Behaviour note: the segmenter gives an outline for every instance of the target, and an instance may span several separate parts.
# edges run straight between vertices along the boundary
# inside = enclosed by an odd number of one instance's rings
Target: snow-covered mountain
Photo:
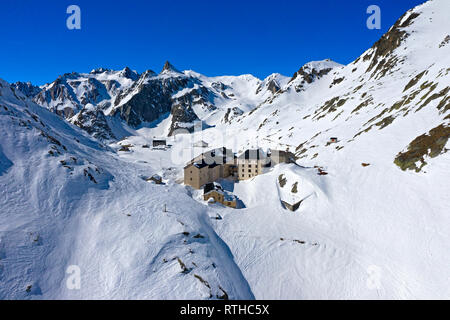
[[[127,68],[117,71],[101,68],[94,70],[88,74],[75,72],[63,75],[53,82],[45,85],[37,91],[22,84],[16,88],[39,104],[60,115],[77,125],[82,124],[81,118],[85,118],[88,111],[84,109],[86,105],[94,106],[99,119],[80,126],[90,132],[94,132],[98,138],[109,140],[121,137],[113,129],[104,125],[116,118],[122,120],[125,126],[135,128],[170,117],[170,125],[164,134],[170,136],[178,129],[192,131],[195,121],[203,120],[210,125],[220,122],[227,122],[233,117],[250,110],[256,105],[272,95],[288,82],[288,78],[275,73],[262,81],[250,75],[222,77],[206,77],[192,71],[181,72],[167,61],[159,75],[149,69],[141,75]],[[89,118],[94,120],[92,112]]]
[[[88,103],[98,106],[105,110],[113,105],[115,98],[119,93],[132,85],[139,75],[127,67],[120,71],[113,71],[108,69],[100,68],[93,70],[87,74],[74,72],[62,75],[52,83],[44,85],[38,95],[33,98],[35,102],[64,117],[69,118],[73,116],[83,108]]]
[[[328,61],[310,63],[301,68],[288,83],[270,99],[251,112],[244,115],[226,128],[229,132],[248,131],[247,145],[257,144],[259,140],[266,140],[269,145],[289,147],[303,163],[314,164],[321,161],[329,161],[330,154],[344,156],[348,152],[365,149],[368,144],[381,155],[389,155],[390,159],[403,169],[421,170],[426,164],[444,152],[449,130],[450,48],[448,41],[448,20],[433,7],[448,5],[440,1],[431,1],[408,12],[376,43],[348,66],[340,66]],[[338,137],[339,143],[328,144],[330,137]]]
[[[12,84],[11,83],[11,88],[16,91],[19,91],[25,95],[26,97],[31,98],[37,95],[41,90],[41,88],[32,84],[31,82],[17,82]]]
[[[88,74],[69,73],[38,89],[30,84],[0,82],[0,298],[46,299],[50,298],[243,299],[450,298],[450,215],[448,184],[450,180],[450,78],[449,1],[431,0],[405,13],[380,40],[349,65],[341,65],[328,59],[305,64],[290,78],[274,73],[262,81],[251,75],[208,77],[192,71],[180,71],[168,62],[159,74],[149,70],[139,74],[127,68],[120,71],[97,69]],[[204,202],[201,192],[181,184],[184,164],[205,149],[193,148],[193,143],[203,140],[212,148],[225,146],[238,153],[248,148],[288,149],[296,154],[296,163],[279,165],[264,174],[235,184],[222,180],[222,185],[241,200],[244,208],[237,210]],[[71,291],[66,285],[68,267],[74,265],[81,269],[81,289]],[[164,151],[147,148],[154,136],[167,136],[172,148]],[[280,201],[302,202],[295,214],[286,210]],[[145,181],[155,173],[162,177],[165,184],[157,185]],[[203,120],[202,132],[193,132],[194,123]],[[173,136],[178,128],[191,133]]]
[[[110,148],[99,143],[81,130],[32,102],[23,95],[17,95],[7,82],[0,80],[0,123],[1,129],[0,166],[1,197],[0,202],[0,299],[81,298],[121,298],[250,299],[254,297],[240,270],[233,261],[228,249],[212,228],[205,207],[191,198],[185,188],[171,181],[163,186],[152,185],[143,179],[144,175],[151,175],[153,170],[147,165],[129,163],[119,159]],[[69,290],[66,284],[66,271],[72,264],[81,268],[82,290]],[[163,212],[163,203],[170,204],[168,212]]]

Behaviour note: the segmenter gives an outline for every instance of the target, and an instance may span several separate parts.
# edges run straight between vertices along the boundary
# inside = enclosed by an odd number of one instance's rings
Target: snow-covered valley
[[[450,299],[450,155],[448,151],[450,132],[450,46],[449,1],[432,0],[407,12],[375,45],[346,67],[327,59],[306,64],[291,78],[276,73],[261,81],[252,75],[207,77],[192,71],[179,71],[168,62],[159,75],[149,70],[141,75],[127,68],[120,71],[99,69],[87,74],[66,74],[50,85],[25,90],[23,84],[10,84],[0,79],[0,299],[414,299]],[[202,200],[201,192],[183,184],[183,169],[188,161],[209,149],[227,147],[238,154],[253,148],[289,150],[295,154],[297,162],[275,166],[267,172],[245,181],[221,181],[244,205],[237,210]],[[68,286],[73,265],[80,271],[80,288]],[[281,201],[302,201],[297,212],[288,211]],[[168,148],[151,148],[154,138],[167,138]],[[154,173],[162,177],[162,185],[145,181]],[[208,143],[208,148],[193,147],[199,140]]]

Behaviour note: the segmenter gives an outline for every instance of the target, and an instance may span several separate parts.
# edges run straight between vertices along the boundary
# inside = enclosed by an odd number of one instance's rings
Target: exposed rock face
[[[331,68],[321,69],[323,70],[317,70],[314,68],[311,69],[307,67],[303,66],[294,74],[291,81],[292,81],[298,78],[296,77],[300,77],[307,83],[312,83],[316,78],[320,78],[324,75],[331,71]]]
[[[264,94],[264,91],[269,92],[273,95],[279,91],[289,82],[289,78],[277,73],[275,73],[270,75],[262,81],[256,90],[256,94]]]
[[[171,108],[170,98],[173,91],[186,84],[184,80],[180,79],[172,79],[170,78],[162,80],[156,78],[154,72],[149,70],[145,72],[137,82],[130,88],[122,93],[117,97],[112,115],[118,115],[128,124],[135,127],[141,125],[142,122],[150,122],[155,120],[165,113],[170,112]]]
[[[280,84],[274,79],[272,79],[267,82],[268,83],[263,83],[257,88],[256,93],[257,94],[258,94],[263,90],[264,86],[268,89],[267,90],[274,94],[281,89]]]
[[[234,108],[228,108],[223,119],[223,122],[226,123],[230,122],[233,119],[237,117],[242,115],[244,113],[241,109],[237,107],[232,107]]]
[[[166,61],[161,72],[162,73],[167,72],[171,72],[182,73],[174,67],[169,61]]]
[[[76,120],[72,119],[73,123],[80,126],[87,131],[102,139],[109,139],[113,137],[112,133],[107,124],[104,112],[113,105],[114,99],[124,90],[131,86],[139,77],[138,73],[127,67],[122,70],[118,71],[102,68],[93,69],[89,74],[81,73],[68,73],[61,76],[52,83],[44,85],[40,91],[33,97],[33,101],[66,119],[70,119],[76,115]],[[90,107],[89,111],[84,107],[90,104],[94,105],[98,111],[93,112]],[[97,114],[99,117],[98,122],[93,120]],[[90,124],[87,125],[86,119],[90,119]],[[101,133],[99,132],[105,128],[105,132]],[[97,130],[92,127],[98,125]]]
[[[341,66],[340,64],[334,62],[328,59],[321,61],[314,61],[306,64],[301,67],[293,76],[289,82],[291,84],[293,84],[295,91],[299,92],[304,90],[306,84],[310,84],[316,80],[317,80],[328,74],[333,68]]]
[[[103,113],[98,113],[100,117],[120,119],[129,126],[136,127],[161,119],[165,116],[171,115],[171,123],[167,133],[171,135],[178,129],[193,130],[195,121],[214,115],[214,121],[228,121],[243,114],[243,110],[248,111],[252,106],[260,103],[277,92],[288,82],[288,78],[279,74],[273,74],[262,81],[250,75],[217,77],[209,78],[192,71],[179,72],[168,60],[159,74],[149,70],[140,75],[127,67],[119,71],[102,68],[97,68],[88,73],[71,73],[62,75],[55,81],[42,87],[42,91],[33,98],[35,102],[65,118],[70,119],[74,117],[86,117],[88,113],[84,107],[90,104]],[[79,118],[74,124],[87,128]],[[93,118],[96,113],[89,112],[89,117]],[[252,91],[260,87],[255,94],[248,94]],[[105,132],[104,136],[110,136],[110,132]],[[101,118],[99,124],[104,123]],[[219,114],[215,115],[216,110]]]
[[[134,81],[138,79],[139,78],[139,74],[135,71],[132,70],[128,67],[126,67],[118,74],[122,77],[133,80]]]
[[[366,71],[367,72],[373,71],[372,75],[378,78],[383,76],[399,62],[397,57],[391,53],[400,46],[402,42],[408,37],[408,33],[403,29],[410,25],[420,14],[409,9],[400,19],[398,19],[388,32],[383,35],[372,47],[364,57],[363,55],[363,61],[371,60],[370,64]]]
[[[213,82],[211,85],[213,88],[219,91],[223,91],[227,89],[229,87],[227,86],[221,82]]]
[[[447,142],[450,137],[450,125],[443,123],[426,133],[416,138],[408,145],[407,150],[399,153],[393,162],[403,170],[414,170],[419,173],[427,163],[425,158],[434,158],[441,154],[445,153],[449,150],[445,148]]]
[[[275,80],[271,80],[268,85],[268,90],[272,92],[273,94],[277,92],[279,89],[280,91],[280,87],[279,85]]]
[[[41,91],[40,87],[36,86],[29,82],[17,82],[12,84],[11,83],[11,88],[12,88],[21,92],[27,97],[30,98],[32,98],[37,95]]]
[[[167,61],[160,75],[156,75],[153,71],[147,71],[136,81],[134,85],[127,90],[123,92],[117,97],[112,115],[119,114],[122,119],[128,124],[134,127],[138,126],[145,122],[150,122],[156,120],[162,115],[170,112],[172,116],[172,123],[168,135],[172,135],[176,129],[182,128],[192,132],[193,126],[193,122],[199,119],[193,109],[194,104],[211,111],[215,109],[213,102],[215,95],[197,79],[186,75],[180,72]]]
[[[199,120],[192,108],[189,104],[185,105],[181,104],[175,104],[172,108],[171,113],[173,117],[172,119],[172,123],[170,128],[169,135],[173,135],[177,129],[183,129],[192,132],[194,127],[193,121]]]
[[[160,74],[149,70],[140,75],[127,67],[120,71],[101,68],[93,70],[88,74],[71,73],[62,75],[53,83],[45,85],[41,91],[34,97],[34,101],[65,118],[70,119],[76,115],[76,119],[72,122],[98,137],[104,139],[114,136],[107,126],[106,118],[117,116],[130,126],[137,127],[147,122],[153,122],[165,114],[172,114],[172,124],[169,131],[169,135],[179,128],[192,130],[194,121],[199,120],[192,107],[197,106],[206,112],[215,110],[214,98],[218,95],[210,90],[222,91],[228,87],[219,81],[210,88],[205,87],[200,80],[177,70],[170,62],[166,62]],[[84,108],[91,103],[95,108],[95,112],[90,108]],[[100,117],[98,121],[93,121],[96,114]],[[99,124],[98,131],[91,127]],[[103,134],[99,134],[102,129],[106,130]],[[86,119],[90,119],[88,126]]]
[[[36,96],[32,99],[38,104],[48,108],[51,111],[57,113],[57,114],[66,118],[72,117],[80,108],[80,104],[71,86],[67,84],[67,78],[71,77],[70,73],[60,77],[51,84],[44,87],[42,91]]]
[[[439,48],[441,48],[445,46],[449,43],[450,43],[450,35],[447,35],[444,39],[439,45]]]
[[[98,109],[91,104],[87,104],[77,115],[75,115],[70,121],[74,124],[84,130],[91,135],[96,138],[100,140],[111,140],[116,138],[108,124],[107,119],[102,110]]]
[[[52,83],[43,86],[42,90],[38,95],[33,98],[35,102],[66,118],[70,118],[81,110],[85,106],[89,103],[98,106],[103,109],[110,107],[114,98],[123,90],[128,87],[137,79],[139,75],[127,67],[120,71],[114,71],[103,68],[92,70],[89,74],[73,73],[64,74]]]

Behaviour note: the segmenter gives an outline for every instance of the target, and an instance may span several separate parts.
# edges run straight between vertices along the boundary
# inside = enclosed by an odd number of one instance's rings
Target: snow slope
[[[241,153],[247,148],[288,148],[298,156],[298,164],[308,169],[295,169],[299,176],[307,174],[307,182],[318,185],[315,201],[308,200],[297,215],[287,212],[281,206],[276,183],[281,171],[234,185],[234,191],[247,207],[238,212],[228,209],[219,210],[225,220],[216,222],[216,230],[229,246],[257,298],[335,298],[339,299],[352,298],[449,298],[449,237],[450,213],[448,186],[450,167],[448,148],[449,129],[449,70],[448,20],[449,2],[433,0],[406,13],[381,40],[354,62],[346,66],[334,65],[331,71],[307,81],[309,65],[302,69],[306,72],[284,86],[281,91],[251,111],[233,119],[231,124],[223,124],[196,134],[192,141],[205,140],[211,148],[225,146]],[[399,156],[410,148],[417,148],[420,155],[403,162]],[[433,138],[423,146],[413,143],[427,135]],[[316,166],[322,167],[329,175],[318,176]],[[441,128],[441,136],[431,135],[435,128]],[[338,137],[338,143],[329,143],[331,137]],[[293,240],[305,241],[304,246]]]
[[[448,185],[450,178],[450,154],[444,152],[448,149],[450,47],[443,42],[449,29],[447,13],[450,9],[449,2],[436,0],[425,3],[407,13],[396,27],[408,35],[381,60],[375,53],[387,43],[378,43],[350,65],[336,69],[308,85],[307,91],[295,90],[288,85],[283,92],[226,128],[204,134],[205,141],[210,142],[223,135],[223,129],[228,137],[239,136],[239,139],[227,139],[237,149],[258,146],[289,149],[296,152],[299,164],[310,169],[296,169],[300,177],[310,172],[309,180],[319,186],[314,203],[308,200],[297,215],[282,210],[275,186],[277,178],[282,171],[239,184],[236,188],[238,197],[253,205],[240,214],[225,216],[224,223],[218,224],[219,233],[229,245],[257,298],[396,298],[450,298],[449,243],[450,211]],[[410,170],[402,171],[393,161],[418,137],[428,133],[434,128],[441,128],[443,140],[436,138],[423,147],[423,158]],[[314,166],[321,166],[329,175],[319,177]],[[261,281],[268,278],[276,269],[277,281]],[[330,137],[338,137],[338,144],[329,144]],[[306,241],[304,245],[281,239]],[[385,37],[389,40],[396,36],[393,32]],[[437,153],[430,153],[430,148],[437,148]],[[411,23],[406,22],[417,14]],[[388,65],[382,61],[394,61]]]
[[[90,138],[80,130],[23,97],[16,98],[6,82],[1,81],[0,110],[1,131],[0,270],[0,299],[125,298],[145,299],[168,298],[203,299],[227,296],[232,299],[248,299],[254,297],[245,279],[235,264],[227,246],[214,232],[205,208],[190,197],[182,186],[172,183],[161,186],[148,183],[141,178],[154,172],[149,165],[124,163],[107,147]],[[81,290],[69,290],[66,285],[67,277],[66,270],[73,264],[81,269]],[[165,203],[169,212],[162,212]]]

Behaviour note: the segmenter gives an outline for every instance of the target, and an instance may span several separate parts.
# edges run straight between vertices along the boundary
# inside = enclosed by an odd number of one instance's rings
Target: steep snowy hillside
[[[154,173],[150,166],[123,162],[107,147],[93,140],[77,128],[14,92],[6,82],[0,80],[0,284],[0,299],[98,298],[177,299],[250,299],[254,297],[226,245],[214,232],[204,206],[194,201],[183,187],[169,181],[165,186],[147,183],[143,178]],[[68,266],[76,266],[81,272],[81,289],[72,291],[66,284]]]
[[[266,144],[273,147],[280,146],[288,147],[297,154],[302,163],[313,164],[329,160],[330,154],[340,157],[368,147],[379,152],[378,158],[365,160],[374,161],[385,156],[403,169],[426,170],[425,165],[444,152],[449,133],[450,111],[449,85],[450,81],[450,45],[444,40],[448,38],[449,25],[446,13],[450,5],[447,1],[434,0],[409,11],[371,48],[348,66],[324,65],[313,68],[308,64],[301,68],[287,85],[273,97],[253,111],[238,118],[226,129],[231,135],[235,132],[247,131],[246,145]],[[330,137],[338,137],[338,144],[329,143]],[[427,141],[423,143],[414,139],[421,136]]]
[[[223,223],[217,225],[218,232],[229,245],[257,298],[449,298],[450,235],[447,229],[450,224],[448,182],[450,178],[450,155],[447,151],[450,134],[450,61],[448,1],[434,0],[410,10],[370,49],[348,66],[336,66],[327,72],[320,72],[321,68],[303,67],[283,89],[253,111],[233,120],[231,125],[208,129],[201,138],[215,147],[223,143],[237,151],[259,146],[286,149],[296,152],[298,164],[306,168],[296,170],[309,187],[312,182],[316,185],[316,197],[309,199],[297,214],[289,214],[282,207],[276,184],[280,175],[287,175],[283,170],[236,185],[236,193],[248,207],[243,215],[226,215]],[[269,284],[260,279],[270,279],[272,270],[277,270],[277,281]],[[377,278],[377,285],[372,284],[373,277]]]

